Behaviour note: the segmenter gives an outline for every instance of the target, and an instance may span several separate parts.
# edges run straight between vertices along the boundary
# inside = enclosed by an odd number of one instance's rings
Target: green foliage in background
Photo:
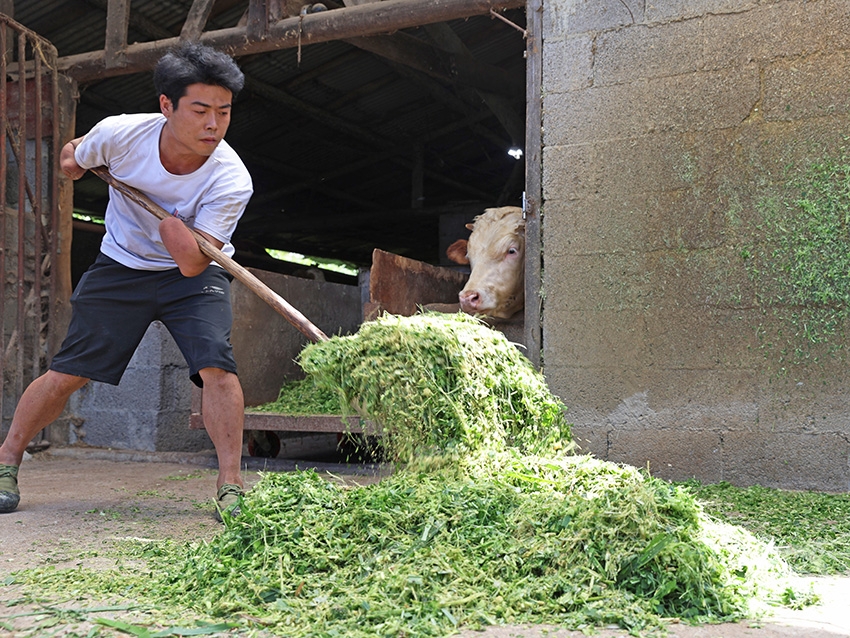
[[[826,353],[843,355],[846,325],[850,312],[850,158],[842,152],[836,157],[813,161],[801,169],[789,169],[786,183],[781,192],[761,199],[759,203],[760,224],[756,230],[757,241],[742,251],[750,278],[754,282],[759,305],[780,320],[778,331],[761,329],[765,349],[783,365],[814,360]]]

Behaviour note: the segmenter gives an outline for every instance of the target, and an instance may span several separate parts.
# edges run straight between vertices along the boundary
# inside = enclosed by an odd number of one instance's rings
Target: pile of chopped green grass
[[[296,416],[309,415],[341,415],[351,410],[346,406],[341,405],[339,393],[327,387],[319,387],[312,376],[301,379],[290,380],[283,384],[275,401],[249,408],[251,411],[276,413]]]
[[[357,334],[306,347],[299,360],[310,378],[384,428],[384,440],[400,462],[394,475],[374,485],[344,488],[309,471],[265,475],[243,500],[240,516],[211,541],[182,545],[152,543],[140,545],[145,567],[130,562],[111,572],[36,570],[18,576],[45,590],[124,596],[176,618],[189,612],[262,626],[266,632],[290,636],[448,636],[461,627],[516,623],[556,623],[576,629],[614,623],[638,632],[659,629],[667,617],[697,621],[731,620],[753,614],[758,606],[782,599],[787,567],[773,549],[742,529],[708,518],[687,487],[668,484],[633,468],[569,454],[569,429],[563,404],[547,390],[544,379],[502,335],[463,315],[422,315],[406,318],[388,316],[363,325]]]
[[[753,602],[780,595],[776,587],[787,574],[783,563],[767,546],[739,528],[710,521],[686,488],[651,478],[636,469],[577,455],[530,456],[511,451],[485,451],[459,459],[423,459],[377,484],[346,489],[311,472],[266,474],[245,498],[240,516],[212,541],[181,546],[153,542],[142,547],[145,569],[126,565],[112,573],[69,574],[47,569],[30,578],[41,587],[79,587],[80,582],[110,594],[120,594],[178,617],[180,608],[222,619],[249,618],[270,632],[290,636],[448,636],[460,627],[521,623],[553,623],[578,628],[614,623],[638,632],[657,630],[665,618],[678,617],[695,622],[738,619],[754,612]]]
[[[342,406],[352,406],[360,415],[384,427],[383,443],[392,458],[404,461],[424,453],[447,452],[465,453],[479,449],[512,447],[529,452],[570,445],[570,428],[563,403],[549,391],[544,378],[503,334],[464,314],[425,313],[409,317],[390,315],[363,324],[356,334],[309,345],[300,353],[298,361],[305,372],[317,385],[337,392]]]

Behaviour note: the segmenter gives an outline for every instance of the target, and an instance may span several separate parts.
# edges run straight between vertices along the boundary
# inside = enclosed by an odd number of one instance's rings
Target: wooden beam
[[[130,0],[108,0],[107,5],[106,30],[104,53],[106,69],[122,68],[126,64],[125,53],[126,53],[130,10]]]
[[[183,26],[180,35],[180,40],[193,41],[198,41],[205,28],[214,4],[216,0],[194,0]]]
[[[251,39],[247,27],[234,27],[202,33],[200,41],[217,49],[224,50],[236,57],[301,46],[334,40],[390,33],[401,29],[486,14],[492,10],[524,7],[526,0],[394,0],[387,0],[383,2],[327,11],[283,19],[271,25],[265,39]],[[180,42],[178,37],[151,42],[128,45],[125,50],[126,65],[119,69],[107,67],[105,50],[68,56],[58,59],[59,69],[83,84],[114,76],[151,70],[162,55]]]
[[[264,38],[268,32],[269,28],[269,8],[270,0],[249,0],[247,26],[247,38],[254,40],[259,40]]]

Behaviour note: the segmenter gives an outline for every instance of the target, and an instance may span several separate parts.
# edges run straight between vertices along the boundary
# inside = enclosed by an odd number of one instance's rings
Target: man
[[[234,254],[229,241],[251,195],[253,182],[239,157],[223,139],[230,122],[232,102],[245,83],[243,75],[231,57],[200,44],[186,43],[162,57],[153,73],[161,114],[136,114],[107,117],[86,134],[67,143],[60,153],[60,170],[76,181],[90,168],[106,165],[115,178],[138,189],[175,216],[161,221],[112,188],[105,217],[106,231],[98,258],[81,279],[72,296],[72,317],[67,336],[48,371],[29,385],[18,403],[7,437],[0,448],[0,512],[14,511],[20,499],[17,477],[24,450],[34,436],[61,414],[70,396],[92,379],[116,386],[152,320],[159,320],[166,326],[189,364],[192,381],[205,389],[202,408],[207,432],[216,448],[219,466],[216,515],[236,515],[243,485],[240,473],[244,411],[244,402],[230,343],[232,318],[229,287],[232,277],[201,252],[188,227],[193,228],[226,254]]]

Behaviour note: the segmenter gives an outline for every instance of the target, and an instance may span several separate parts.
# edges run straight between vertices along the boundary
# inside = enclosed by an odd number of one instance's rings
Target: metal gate
[[[46,40],[4,15],[0,14],[0,180],[0,285],[0,335],[2,342],[0,353],[0,376],[3,386],[0,395],[0,433],[5,433],[17,402],[27,384],[46,369],[51,334],[50,303],[55,297],[55,284],[51,272],[56,263],[57,247],[59,123],[59,80],[56,49]]]

